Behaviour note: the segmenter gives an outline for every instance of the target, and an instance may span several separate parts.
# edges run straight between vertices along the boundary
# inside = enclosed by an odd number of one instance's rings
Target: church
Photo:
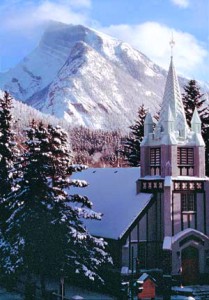
[[[141,146],[141,168],[90,168],[73,176],[85,180],[90,184],[86,189],[80,189],[79,193],[87,196],[93,203],[93,209],[103,213],[102,221],[86,220],[85,223],[91,234],[101,237],[107,240],[116,266],[122,275],[145,270],[161,270],[163,274],[171,275],[175,277],[181,276],[184,284],[196,284],[203,281],[209,277],[209,179],[205,175],[205,145],[201,133],[201,122],[197,110],[194,111],[191,123],[191,129],[187,124],[178,81],[172,57],[171,58],[159,119],[155,127],[150,112],[146,117],[144,127],[144,136]]]

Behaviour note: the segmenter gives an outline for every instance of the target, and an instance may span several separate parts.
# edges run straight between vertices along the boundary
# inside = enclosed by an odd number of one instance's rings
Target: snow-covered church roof
[[[85,188],[71,188],[69,193],[74,194],[74,193],[88,196],[89,200],[93,201],[93,211],[104,213],[101,221],[95,220],[85,220],[84,223],[91,234],[106,238],[117,239],[122,237],[123,235],[134,221],[146,207],[152,198],[152,194],[136,193],[136,182],[140,176],[140,168],[90,168],[88,169],[73,175],[73,179],[77,179],[86,180],[89,184],[89,186]]]

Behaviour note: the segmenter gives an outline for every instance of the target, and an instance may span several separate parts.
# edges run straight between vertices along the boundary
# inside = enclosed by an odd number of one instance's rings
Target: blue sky
[[[82,24],[99,30],[129,43],[142,52],[159,65],[167,69],[169,62],[170,52],[169,41],[173,32],[175,42],[174,55],[176,68],[178,73],[193,79],[202,80],[209,84],[209,0],[56,0],[1,0],[0,9],[1,26],[0,27],[0,70],[4,71],[13,66],[17,63],[37,45],[48,20],[51,19],[67,23]]]

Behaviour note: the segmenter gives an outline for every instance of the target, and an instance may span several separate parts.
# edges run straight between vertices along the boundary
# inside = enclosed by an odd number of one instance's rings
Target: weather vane
[[[171,39],[169,43],[171,48],[171,58],[173,55],[173,49],[175,45],[175,42],[173,36],[173,31],[172,34]]]

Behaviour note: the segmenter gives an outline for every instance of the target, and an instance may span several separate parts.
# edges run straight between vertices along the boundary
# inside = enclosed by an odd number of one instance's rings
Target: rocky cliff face
[[[0,87],[9,91],[15,98],[23,101],[42,111],[64,119],[73,124],[86,126],[90,128],[115,129],[119,128],[126,131],[136,117],[139,106],[143,103],[154,112],[159,109],[165,84],[166,72],[152,62],[144,55],[127,44],[111,37],[86,27],[78,25],[67,25],[59,23],[52,23],[44,34],[38,47],[29,55],[22,60],[17,66],[0,76]]]

